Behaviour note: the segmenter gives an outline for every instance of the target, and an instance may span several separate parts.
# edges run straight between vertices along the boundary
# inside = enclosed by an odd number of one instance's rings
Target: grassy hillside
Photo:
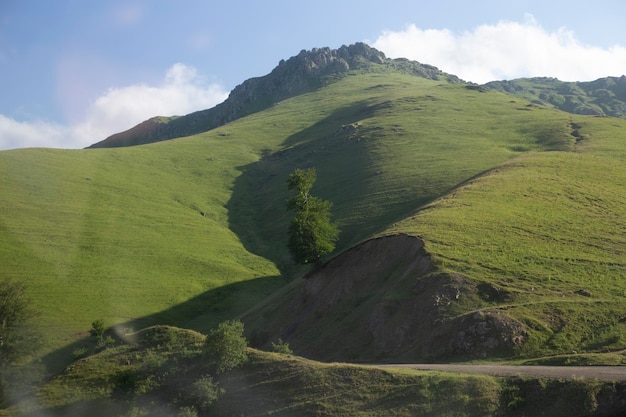
[[[571,113],[593,115],[603,115],[622,118],[626,117],[626,75],[619,77],[608,77],[586,82],[566,82],[553,78],[543,77],[518,79],[509,81],[497,81],[489,82],[485,86],[499,91],[503,91],[539,104],[557,108]]]
[[[573,149],[576,140],[570,114],[534,107],[526,102],[513,100],[505,94],[472,90],[464,86],[422,79],[400,74],[370,72],[346,77],[320,91],[279,103],[270,111],[258,113],[211,133],[235,136],[241,134],[263,138],[268,145],[261,160],[243,167],[243,174],[237,180],[229,206],[235,232],[257,252],[280,263],[279,254],[284,253],[282,242],[275,237],[287,228],[282,216],[286,195],[285,178],[296,167],[316,166],[319,180],[312,192],[334,203],[334,211],[342,231],[340,247],[345,248],[379,231],[418,207],[474,176],[524,152],[544,150]],[[303,128],[287,136],[279,134],[286,120],[299,119],[301,114],[310,118]],[[269,146],[276,137],[281,138],[278,148]]]
[[[282,284],[278,271],[273,264],[246,251],[237,237],[228,227],[228,213],[225,208],[237,165],[252,161],[256,156],[235,140],[219,147],[207,140],[183,143],[165,143],[149,147],[117,150],[71,151],[40,149],[19,150],[0,153],[1,229],[0,255],[3,275],[25,281],[36,308],[41,312],[41,323],[51,349],[67,343],[88,330],[93,320],[104,319],[107,325],[121,323],[122,327],[138,327],[152,323],[195,324],[188,322],[198,316],[209,315],[196,323],[198,328],[205,328],[226,317],[237,315]],[[237,285],[243,281],[248,282],[249,291],[239,291]]]
[[[582,117],[540,107],[502,93],[420,78],[374,65],[366,71],[352,71],[319,90],[285,100],[267,109],[197,136],[138,147],[72,151],[32,149],[0,152],[1,221],[0,256],[4,274],[27,282],[51,348],[62,346],[83,335],[94,319],[103,318],[107,325],[134,326],[163,323],[204,330],[225,318],[240,315],[281,286],[295,271],[285,248],[288,217],[284,207],[287,175],[297,167],[316,166],[319,178],[312,192],[334,203],[333,212],[342,231],[338,252],[378,233],[403,231],[424,236],[438,266],[466,274],[470,279],[494,282],[505,277],[510,291],[528,299],[530,277],[547,284],[538,291],[548,296],[574,290],[573,284],[608,302],[606,321],[621,304],[618,277],[623,275],[623,200],[624,122],[618,119]],[[504,184],[492,198],[500,196],[503,213],[494,213],[460,202],[468,211],[427,210],[388,229],[415,210],[488,171],[489,175],[469,184],[467,190],[492,178]],[[548,237],[535,239],[519,225],[553,221],[550,215],[561,218],[553,227],[540,229]],[[525,172],[523,163],[529,164],[530,178],[518,179],[517,201],[507,192],[509,177]],[[532,253],[546,254],[553,242],[567,242],[548,262],[534,259]],[[565,210],[548,208],[551,197],[574,203]],[[578,233],[595,239],[586,243],[567,230],[571,223]],[[420,220],[428,212],[439,213],[437,223]],[[500,225],[491,219],[502,216],[514,223]],[[536,181],[539,193],[523,188]],[[490,228],[478,229],[473,222],[490,223]],[[497,251],[504,240],[511,250]],[[545,177],[534,173],[545,165]],[[455,194],[428,207],[438,207]]]
[[[526,155],[501,166],[420,210],[416,215],[397,224],[391,229],[419,234],[428,242],[427,247],[441,269],[461,273],[479,283],[498,289],[500,299],[492,299],[483,306],[483,310],[504,311],[527,325],[531,336],[518,354],[529,356],[571,351],[586,351],[623,348],[626,343],[623,313],[626,303],[626,294],[623,279],[626,266],[626,249],[624,212],[626,189],[623,170],[623,159],[589,154],[555,152]]]
[[[141,415],[174,416],[230,416],[234,415],[277,416],[427,416],[567,416],[616,415],[624,411],[622,400],[626,394],[625,384],[582,380],[563,381],[531,378],[500,378],[405,370],[381,369],[343,364],[324,364],[293,356],[248,350],[249,361],[242,367],[212,378],[211,383],[202,386],[218,387],[218,397],[209,405],[210,389],[199,390],[196,383],[211,373],[201,352],[203,337],[197,333],[173,328],[155,327],[133,335],[133,344],[114,347],[78,362],[64,373],[46,383],[37,398],[22,401],[24,416],[137,416]]]

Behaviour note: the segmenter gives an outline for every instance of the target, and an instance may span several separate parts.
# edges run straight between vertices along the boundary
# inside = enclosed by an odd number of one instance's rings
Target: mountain
[[[504,92],[523,98],[538,104],[553,107],[570,113],[588,115],[599,115],[625,118],[626,114],[626,76],[622,75],[621,77],[608,77],[588,82],[564,82],[554,78],[541,77],[535,78],[525,78],[508,81],[495,81],[487,83],[485,87]]]
[[[312,91],[330,82],[332,78],[346,73],[351,70],[374,70],[374,67],[380,66],[430,79],[444,79],[451,82],[461,82],[458,78],[440,71],[434,67],[402,59],[390,60],[381,52],[363,43],[358,43],[348,46],[343,46],[338,49],[318,48],[309,51],[303,50],[297,55],[287,60],[281,60],[279,64],[271,73],[264,76],[247,80],[233,90],[225,101],[211,109],[199,111],[180,117],[154,117],[126,131],[115,134],[89,147],[94,148],[132,146],[166,140],[204,132],[250,114],[267,108],[284,99]]]
[[[68,415],[67,410],[106,409],[119,386],[133,383],[143,403],[121,400],[112,414],[137,414],[157,396],[179,412],[180,390],[197,382],[202,334],[163,326],[175,326],[203,333],[227,319],[241,318],[252,347],[267,349],[281,339],[298,355],[323,361],[368,362],[498,360],[567,364],[623,364],[626,345],[626,262],[626,119],[572,113],[494,88],[469,84],[429,66],[405,60],[390,60],[362,43],[334,50],[324,48],[301,52],[265,76],[243,82],[224,103],[209,110],[175,118],[156,118],[137,127],[137,142],[164,139],[144,145],[75,150],[23,149],[0,152],[0,261],[2,276],[26,283],[30,302],[41,314],[37,321],[45,341],[41,357],[47,383],[36,395],[46,415]],[[237,415],[241,382],[255,394],[272,385],[278,393],[289,383],[289,397],[268,394],[263,397],[313,404],[300,394],[312,387],[359,386],[358,381],[372,381],[372,388],[352,394],[365,404],[379,403],[381,372],[357,372],[351,366],[320,364],[252,351],[253,365],[219,378],[228,393],[223,399]],[[286,247],[290,216],[284,205],[290,196],[285,179],[298,167],[318,170],[312,194],[333,203],[332,214],[341,231],[336,250],[318,267],[295,266]],[[508,384],[482,378],[477,382],[492,398],[482,416],[537,396],[546,385]],[[621,393],[609,398],[574,380],[570,395],[595,407]],[[386,402],[395,402],[397,389],[417,385],[401,372],[385,378]],[[95,345],[87,336],[91,323],[102,318],[111,337],[106,346]],[[606,79],[588,91],[610,90],[619,102],[621,79]],[[404,396],[402,411],[415,408],[415,395],[431,400],[431,394],[421,388]],[[311,410],[341,401],[318,394]],[[562,83],[546,79],[527,90],[536,92],[543,81],[546,94]],[[461,394],[456,410],[467,410],[468,395]],[[436,383],[438,388],[457,387],[445,379]],[[266,409],[276,413],[284,406],[266,403]],[[572,415],[566,403],[560,415]]]
[[[471,85],[425,65],[373,55],[345,55],[347,50],[373,51],[359,45],[344,49],[303,52],[278,67],[292,83],[275,83],[280,78],[268,76],[244,83],[233,96],[249,97],[246,114],[198,134],[137,146],[77,150],[23,149],[0,152],[0,263],[3,275],[26,283],[30,300],[38,310],[45,344],[43,364],[62,381],[74,371],[66,366],[89,350],[88,331],[92,322],[101,318],[120,344],[133,341],[124,336],[153,325],[177,326],[204,333],[221,321],[238,317],[245,322],[247,335],[254,348],[267,348],[281,338],[299,355],[325,361],[427,361],[498,360],[570,363],[622,363],[626,331],[624,287],[626,248],[626,119],[574,114],[481,86]],[[316,167],[318,177],[311,193],[333,203],[332,214],[341,232],[336,251],[318,267],[295,266],[286,247],[290,215],[284,207],[290,195],[285,180],[296,168]],[[301,77],[310,56],[329,57],[324,76]],[[116,362],[132,370],[140,352]],[[155,121],[165,127],[191,116]],[[153,366],[162,360],[145,354]],[[91,387],[88,395],[109,391]]]

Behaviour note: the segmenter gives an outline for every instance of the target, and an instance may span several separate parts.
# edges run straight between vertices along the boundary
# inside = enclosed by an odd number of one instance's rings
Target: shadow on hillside
[[[276,291],[286,283],[282,276],[268,276],[235,283],[207,291],[183,303],[174,306],[166,310],[119,324],[106,332],[117,341],[125,339],[124,334],[132,330],[136,331],[154,325],[168,325],[195,330],[204,333],[222,321],[235,318],[242,315]],[[79,351],[91,352],[96,351],[95,342],[89,337],[85,337],[65,347],[43,357],[42,361],[48,374],[55,374],[61,371],[69,364],[75,360]]]
[[[333,214],[336,220],[350,211],[350,206],[354,200],[363,196],[367,191],[364,181],[347,182],[347,178],[363,178],[372,165],[366,145],[360,140],[358,129],[352,129],[358,122],[371,116],[380,106],[363,101],[338,109],[320,121],[286,138],[280,150],[274,152],[266,151],[259,161],[236,168],[243,173],[236,179],[227,207],[229,215],[229,228],[235,232],[247,250],[274,262],[286,278],[301,274],[302,269],[295,267],[287,250],[287,236],[288,224],[292,216],[286,209],[286,202],[290,196],[286,184],[287,176],[296,169],[315,167],[317,171],[317,180],[311,194],[333,202]],[[366,225],[342,224],[342,231],[337,247],[338,251],[352,245],[374,231]],[[349,187],[341,188],[348,182]]]

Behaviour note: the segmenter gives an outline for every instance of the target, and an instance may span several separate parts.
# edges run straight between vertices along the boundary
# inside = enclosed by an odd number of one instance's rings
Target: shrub
[[[219,397],[223,392],[218,383],[214,381],[211,376],[204,376],[192,384],[190,392],[192,399],[199,409],[206,411]]]
[[[72,356],[73,354],[74,359],[80,359],[86,357],[88,354],[88,349],[86,346],[82,346],[78,348],[77,348],[72,351]]]
[[[198,413],[194,407],[186,406],[184,406],[179,409],[178,417],[198,417]]]
[[[277,342],[273,343],[272,344],[272,351],[277,353],[288,354],[293,354],[293,352],[290,348],[288,343],[279,338]]]
[[[121,399],[128,399],[133,397],[136,393],[139,383],[139,376],[137,370],[131,368],[118,371],[112,378],[113,388],[112,394],[114,398]]]
[[[248,345],[243,333],[244,331],[244,324],[236,319],[235,321],[228,321],[220,323],[217,328],[211,330],[207,336],[204,348],[204,352],[215,366],[218,373],[232,369],[244,363],[247,359],[246,349]]]
[[[26,288],[24,284],[10,279],[2,279],[0,283],[0,408],[3,404],[9,384],[5,379],[11,368],[17,366],[38,349],[41,339],[33,324],[37,315],[26,295]]]
[[[93,322],[92,321],[92,326],[88,333],[92,334],[90,335],[99,341],[103,339],[102,338],[104,334],[105,329],[103,320],[98,319]]]

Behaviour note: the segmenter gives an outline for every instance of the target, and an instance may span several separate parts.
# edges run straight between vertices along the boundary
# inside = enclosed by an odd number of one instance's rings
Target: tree
[[[103,338],[105,330],[104,324],[104,320],[99,319],[92,322],[92,326],[89,332],[94,339],[99,342],[101,342]]]
[[[248,345],[244,333],[244,326],[242,322],[237,320],[231,320],[220,323],[218,327],[210,330],[205,342],[204,349],[210,360],[216,367],[218,373],[232,369],[244,363],[247,359],[246,349]]]
[[[313,167],[307,170],[297,169],[287,179],[288,190],[296,191],[296,195],[287,202],[287,209],[297,212],[289,225],[289,232],[288,247],[295,261],[300,264],[313,263],[319,264],[322,257],[334,250],[339,231],[336,225],[332,222],[330,211],[332,203],[310,195],[310,191],[316,179],[316,171]]]
[[[25,294],[26,290],[25,284],[9,279],[5,279],[0,282],[0,405],[4,399],[4,393],[3,388],[6,382],[4,378],[7,374],[8,369],[12,366],[18,364],[20,360],[35,352],[39,345],[39,336],[31,324],[36,314]]]

